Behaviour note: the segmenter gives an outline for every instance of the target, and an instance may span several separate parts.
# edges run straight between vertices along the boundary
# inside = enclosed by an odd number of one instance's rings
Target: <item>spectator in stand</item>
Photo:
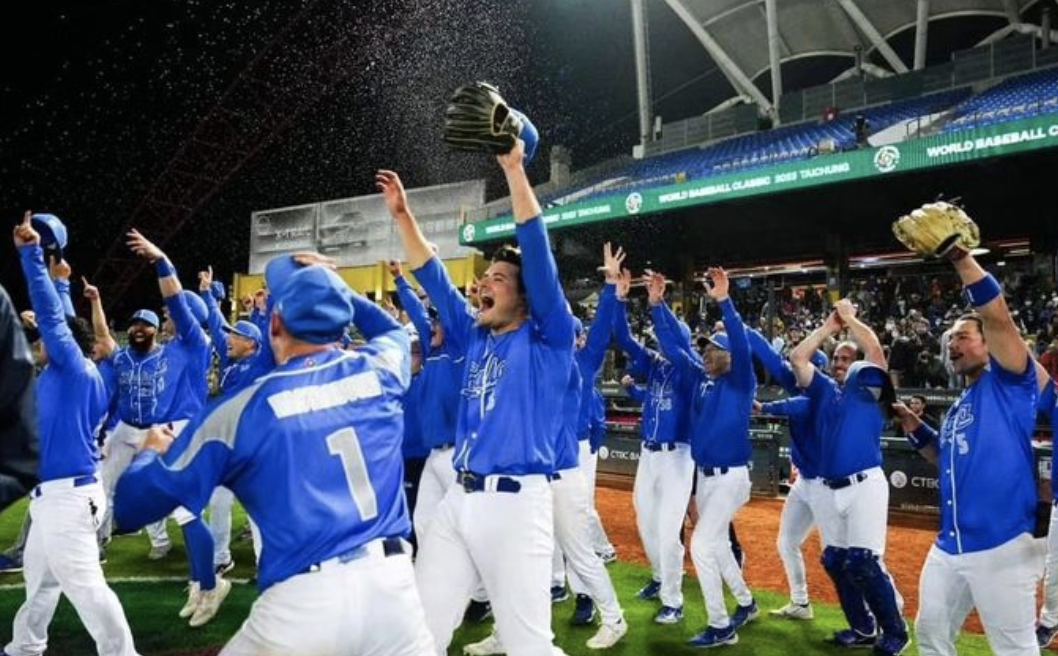
[[[1050,377],[1054,380],[1058,380],[1058,337],[1050,342],[1046,349],[1039,359],[1040,364],[1044,367]]]

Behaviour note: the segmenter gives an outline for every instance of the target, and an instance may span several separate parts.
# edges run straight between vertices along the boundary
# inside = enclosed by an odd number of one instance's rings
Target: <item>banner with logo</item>
[[[1058,145],[1058,113],[916,139],[886,146],[818,156],[810,159],[767,166],[735,174],[719,175],[667,186],[625,191],[582,202],[544,210],[544,219],[552,230],[712,203],[733,199],[953,164],[1051,147]],[[513,217],[505,216],[464,225],[460,233],[460,244],[469,245],[509,238],[515,233]]]

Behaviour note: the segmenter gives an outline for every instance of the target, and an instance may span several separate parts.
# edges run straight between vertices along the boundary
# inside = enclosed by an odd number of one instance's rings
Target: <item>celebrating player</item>
[[[524,169],[524,145],[519,139],[511,152],[497,156],[511,191],[518,243],[522,250],[501,248],[480,282],[480,310],[475,314],[449,280],[445,269],[428,245],[408,207],[402,183],[396,173],[380,170],[376,177],[415,274],[439,312],[447,340],[454,340],[467,357],[456,435],[455,464],[458,485],[448,491],[422,544],[416,567],[428,623],[440,654],[444,654],[480,576],[492,605],[497,627],[512,656],[552,654],[551,605],[548,583],[553,545],[552,489],[548,479],[555,470],[555,444],[563,427],[562,402],[573,361],[574,323],[559,282],[540,208]]]

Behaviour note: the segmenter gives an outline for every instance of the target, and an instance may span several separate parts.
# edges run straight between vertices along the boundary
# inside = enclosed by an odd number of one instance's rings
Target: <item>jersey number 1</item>
[[[326,440],[330,454],[339,456],[342,462],[344,472],[351,495],[362,520],[369,520],[375,518],[378,514],[377,500],[367,470],[366,464],[357,434],[351,426],[337,431],[327,436]]]

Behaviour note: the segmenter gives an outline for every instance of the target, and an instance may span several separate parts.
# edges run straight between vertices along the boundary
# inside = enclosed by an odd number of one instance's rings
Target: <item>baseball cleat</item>
[[[661,585],[660,581],[652,580],[639,590],[636,595],[638,599],[645,600],[650,600],[658,598]]]
[[[480,601],[472,600],[468,606],[464,616],[464,622],[473,623],[482,623],[492,616],[492,611],[490,602],[486,601]]]
[[[505,654],[506,650],[497,636],[494,632],[483,640],[476,643],[467,644],[463,648],[463,654],[466,656],[491,656],[499,654]]]
[[[783,618],[797,620],[813,620],[814,614],[810,603],[800,604],[791,601],[783,607],[769,611],[770,615]]]
[[[576,594],[576,606],[575,611],[571,619],[571,624],[575,626],[580,626],[589,625],[594,622],[596,611],[594,603],[589,595],[581,594]]]
[[[678,607],[662,606],[662,607],[653,620],[659,624],[675,624],[679,622],[683,619],[683,613],[682,606]]]
[[[569,599],[569,592],[565,586],[553,586],[550,591],[551,597],[551,602],[554,604],[563,602]]]
[[[21,555],[10,557],[6,555],[0,555],[0,573],[17,573],[23,571],[23,564]]]
[[[839,646],[847,648],[869,648],[873,647],[876,641],[876,634],[865,634],[850,628],[835,632],[832,637],[832,641]]]
[[[1036,636],[1038,645],[1041,649],[1050,645],[1058,633],[1058,623],[1054,626],[1050,627],[1041,624],[1036,627]]]
[[[617,561],[617,555],[615,550],[609,550],[597,554],[604,564],[608,565],[612,563]]]
[[[873,653],[879,656],[898,656],[903,653],[910,644],[910,638],[906,633],[902,635],[884,634],[878,637],[873,648]]]
[[[178,614],[180,618],[189,618],[194,614],[199,604],[201,597],[201,591],[197,582],[191,582],[188,587],[188,598],[184,605],[180,610]]]
[[[234,569],[235,565],[233,559],[229,559],[226,563],[222,563],[215,566],[215,576],[222,576],[230,572]]]
[[[751,601],[749,604],[744,606],[738,606],[731,617],[731,625],[736,629],[759,617],[759,609],[755,601]]]
[[[170,543],[165,545],[157,546],[152,546],[148,554],[148,559],[154,561],[163,559],[170,553],[172,546]]]
[[[713,627],[709,627],[689,640],[687,644],[694,647],[705,648],[710,648],[736,644],[738,641],[738,636],[736,632],[736,628],[733,624],[729,624],[726,628],[721,629]]]
[[[589,649],[597,650],[606,649],[612,647],[624,637],[628,630],[627,623],[622,620],[615,624],[603,624],[595,635],[585,643]]]
[[[202,591],[200,600],[189,622],[190,627],[199,627],[204,625],[210,621],[215,616],[226,596],[231,592],[232,584],[228,580],[221,578],[216,578],[216,585],[212,590]]]

